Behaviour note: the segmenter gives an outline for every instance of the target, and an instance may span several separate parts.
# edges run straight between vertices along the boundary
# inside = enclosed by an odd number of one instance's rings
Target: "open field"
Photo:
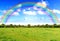
[[[60,41],[60,28],[0,28],[0,41]]]

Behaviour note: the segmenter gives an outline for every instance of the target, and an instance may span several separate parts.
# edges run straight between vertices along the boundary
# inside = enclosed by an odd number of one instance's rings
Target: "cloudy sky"
[[[46,14],[46,11],[42,11],[41,8],[37,8],[34,6],[30,6],[32,7],[23,7],[22,9],[20,8],[16,10],[19,12],[15,12],[15,10],[12,15],[13,16],[10,16],[6,23],[21,24],[19,23],[24,24],[48,24],[46,23],[50,24],[53,23],[49,16]],[[1,19],[5,12],[6,14],[7,10],[10,10],[8,9],[14,6],[19,3],[22,3],[20,4],[27,2],[33,2],[31,3],[36,2],[35,4],[42,3],[43,4],[55,13],[58,18],[59,21],[60,19],[60,7],[59,3],[60,5],[60,0],[0,0],[0,22],[1,20]],[[13,8],[13,10],[14,10],[14,9]],[[37,10],[37,11],[36,12],[36,10]],[[55,19],[55,21],[56,21],[56,20]]]

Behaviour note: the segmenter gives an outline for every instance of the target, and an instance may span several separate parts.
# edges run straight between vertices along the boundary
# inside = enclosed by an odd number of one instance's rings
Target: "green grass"
[[[60,28],[0,28],[0,41],[60,41]]]

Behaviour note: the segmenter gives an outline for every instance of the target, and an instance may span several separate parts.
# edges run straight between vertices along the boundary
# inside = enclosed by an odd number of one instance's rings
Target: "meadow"
[[[0,28],[0,41],[60,41],[60,28],[36,28],[38,27],[34,28],[25,28],[21,27],[23,28]]]

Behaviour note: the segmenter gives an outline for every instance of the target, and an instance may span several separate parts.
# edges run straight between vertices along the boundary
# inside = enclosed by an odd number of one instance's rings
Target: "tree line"
[[[55,24],[53,25],[47,25],[49,24],[43,25],[33,25],[33,26],[29,24],[27,25],[14,25],[12,24],[8,25],[2,24],[1,23],[0,28],[17,28],[21,27],[28,28],[37,28],[35,27],[44,28],[60,28],[60,25]]]

